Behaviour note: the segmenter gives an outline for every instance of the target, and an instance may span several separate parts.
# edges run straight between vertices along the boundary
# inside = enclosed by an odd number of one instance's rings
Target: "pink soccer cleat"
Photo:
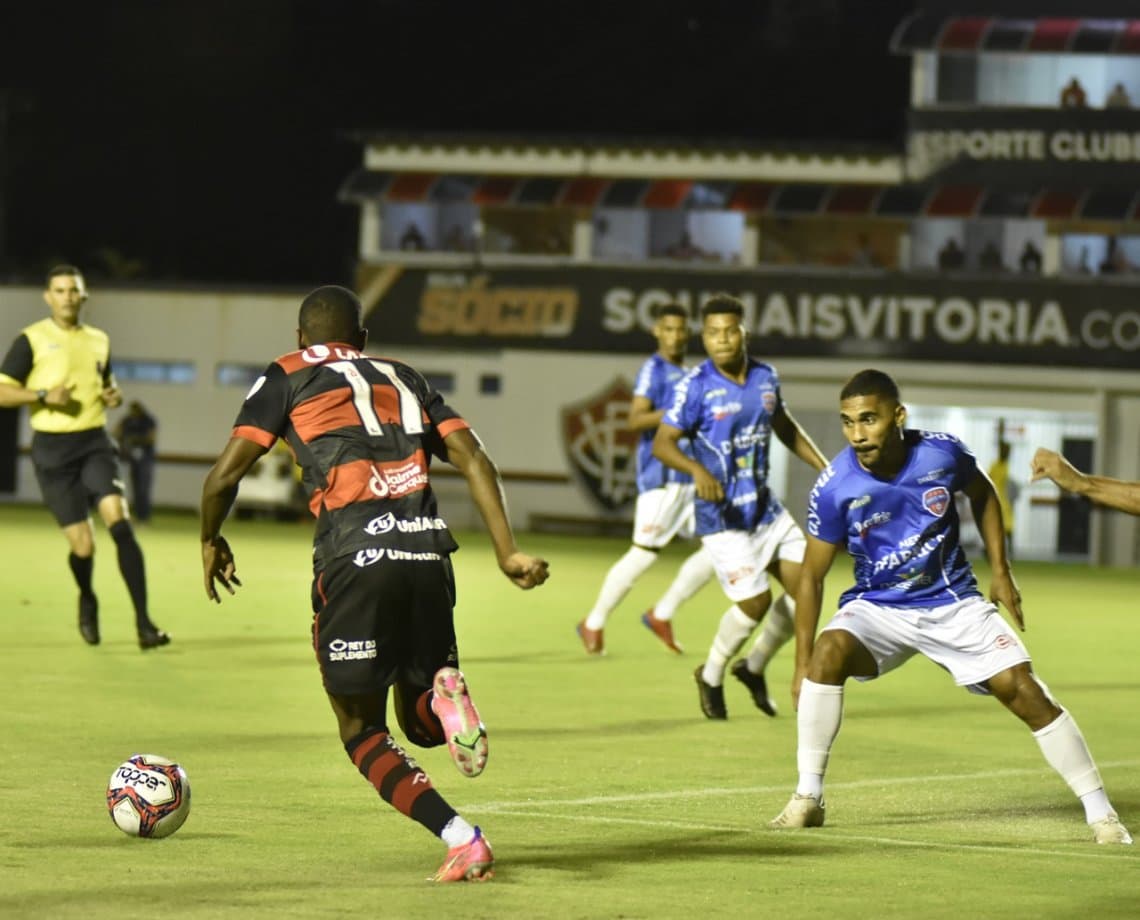
[[[470,881],[485,881],[493,877],[494,857],[489,843],[483,836],[480,828],[475,826],[473,838],[468,843],[449,849],[446,860],[430,881],[441,882]]]
[[[442,724],[451,758],[460,772],[469,777],[478,776],[486,766],[488,755],[488,744],[486,730],[469,695],[463,674],[456,668],[444,667],[437,672],[433,680],[431,708]]]

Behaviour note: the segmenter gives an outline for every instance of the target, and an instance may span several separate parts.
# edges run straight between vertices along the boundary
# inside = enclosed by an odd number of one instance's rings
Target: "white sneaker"
[[[1129,832],[1120,821],[1116,813],[1110,813],[1103,818],[1090,824],[1096,844],[1116,844],[1131,845],[1133,840]]]
[[[791,799],[780,814],[767,825],[773,829],[782,829],[820,827],[824,825],[825,817],[825,805],[823,801],[810,795],[803,795],[796,793]]]

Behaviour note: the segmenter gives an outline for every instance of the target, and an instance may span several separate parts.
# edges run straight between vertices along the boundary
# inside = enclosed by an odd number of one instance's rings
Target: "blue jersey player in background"
[[[723,683],[727,662],[738,652],[767,612],[766,624],[750,654],[733,665],[732,674],[748,688],[754,704],[771,717],[777,710],[768,695],[764,669],[774,653],[792,636],[792,594],[798,581],[805,542],[802,531],[768,486],[769,452],[772,433],[803,461],[819,471],[826,465],[825,457],[785,408],[775,368],[748,355],[743,302],[727,295],[715,295],[702,306],[702,342],[709,357],[679,383],[674,404],[665,415],[654,439],[653,452],[664,464],[693,476],[696,495],[696,531],[711,556],[720,585],[734,605],[723,615],[704,665],[695,672],[702,712],[709,719],[726,719]],[[786,592],[774,607],[768,580],[771,570]],[[682,437],[691,438],[692,458],[679,449]]]
[[[945,669],[959,686],[995,697],[1030,728],[1046,760],[1079,796],[1097,844],[1132,844],[1132,839],[1110,805],[1096,766],[1075,721],[1035,676],[1026,647],[997,611],[1000,602],[1024,630],[1020,593],[1009,566],[1000,503],[993,485],[966,446],[951,434],[905,429],[906,412],[893,379],[879,370],[864,370],[851,378],[840,393],[840,420],[848,445],[819,476],[809,499],[807,547],[796,605],[796,665],[792,697],[798,700],[798,786],[791,800],[770,826],[780,828],[823,826],[824,818],[823,778],[842,717],[845,680],[871,680],[894,669],[919,652]],[[960,491],[968,497],[992,570],[989,601],[982,594],[959,541],[959,521],[953,495]],[[824,578],[840,549],[845,547],[854,561],[855,584],[841,595],[839,610],[816,639]]]
[[[689,538],[694,535],[694,487],[690,476],[666,467],[652,455],[653,436],[667,408],[672,404],[675,386],[687,372],[683,362],[690,335],[688,311],[680,304],[665,304],[658,310],[653,331],[659,349],[639,369],[629,412],[628,428],[639,432],[636,460],[638,494],[631,547],[607,572],[593,608],[576,627],[587,653],[596,655],[604,652],[604,627],[609,617],[640,576],[654,564],[662,548],[678,535]],[[712,561],[702,547],[686,559],[666,593],[640,619],[672,652],[683,652],[673,633],[672,618],[678,606],[697,592],[713,575]]]

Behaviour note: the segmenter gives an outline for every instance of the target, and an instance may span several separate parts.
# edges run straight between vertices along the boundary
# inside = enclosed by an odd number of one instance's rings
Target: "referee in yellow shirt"
[[[0,407],[29,406],[32,430],[32,459],[44,501],[59,523],[70,546],[69,564],[79,588],[79,630],[84,640],[93,646],[100,642],[98,602],[92,588],[94,537],[90,513],[96,507],[116,544],[119,567],[134,606],[139,646],[145,650],[169,644],[171,637],[149,620],[144,559],[127,514],[116,449],[106,430],[106,409],[118,407],[123,400],[111,370],[109,339],[105,333],[78,320],[87,295],[84,278],[75,266],[61,265],[49,271],[44,297],[52,316],[28,326],[17,336],[0,367]]]

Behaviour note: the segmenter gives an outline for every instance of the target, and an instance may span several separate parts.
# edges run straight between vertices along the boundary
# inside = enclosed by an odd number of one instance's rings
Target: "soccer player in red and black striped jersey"
[[[204,483],[201,513],[202,556],[207,597],[219,602],[218,584],[232,594],[239,582],[231,549],[220,531],[243,477],[278,438],[285,438],[300,465],[315,524],[312,638],[325,685],[348,756],[385,800],[444,840],[450,850],[435,881],[490,878],[494,857],[480,829],[469,824],[437,793],[428,777],[391,737],[387,724],[388,689],[392,686],[397,720],[408,741],[425,748],[446,743],[457,768],[468,777],[480,774],[487,760],[487,737],[460,671],[453,619],[455,591],[450,555],[458,547],[439,512],[429,479],[431,457],[447,461],[461,472],[488,529],[502,573],[524,590],[547,581],[548,562],[518,550],[507,514],[498,470],[469,426],[415,370],[402,362],[365,356],[360,300],[346,288],[326,285],[308,294],[300,307],[297,350],[272,362],[247,395],[230,439]]]

